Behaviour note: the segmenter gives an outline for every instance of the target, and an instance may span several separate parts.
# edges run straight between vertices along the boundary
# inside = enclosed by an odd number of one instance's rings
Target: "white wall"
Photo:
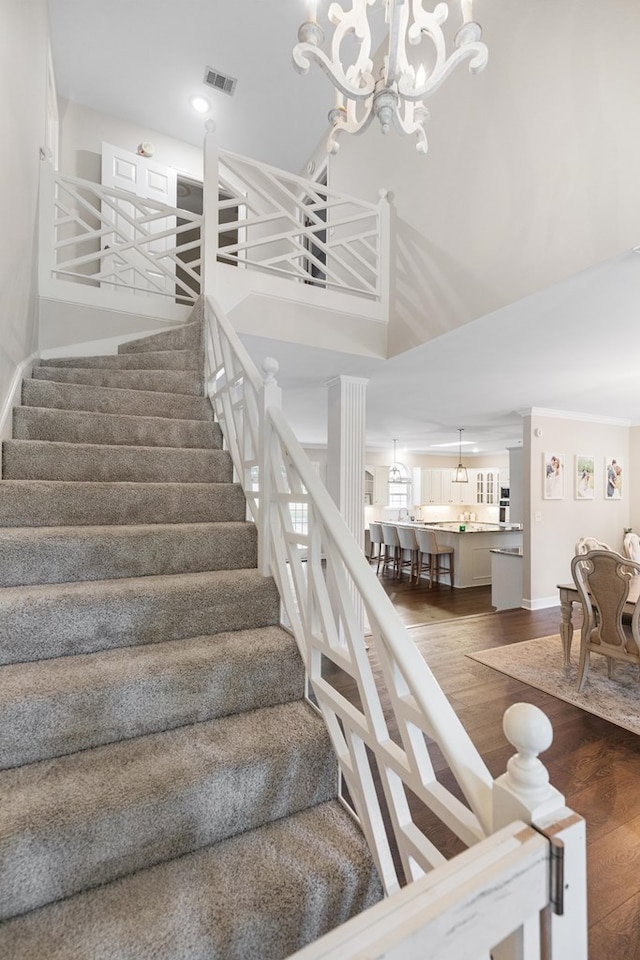
[[[640,5],[629,0],[608,0],[605,11],[600,0],[560,3],[551,0],[475,0],[474,9],[490,51],[487,69],[476,77],[459,67],[430,101],[429,151],[426,157],[416,153],[413,138],[381,134],[376,121],[362,137],[342,136],[339,151],[331,160],[330,185],[375,201],[380,186],[392,190],[397,213],[396,291],[388,340],[390,356],[631,248],[639,239],[640,187],[636,161],[640,151],[640,126],[629,119],[636,113],[636,92],[640,87]],[[456,5],[451,4],[451,18],[458,20]]]
[[[36,232],[39,165],[39,148],[45,141],[46,86],[48,55],[48,20],[46,0],[2,0],[0,36],[0,116],[2,120],[2,150],[0,154],[0,206],[3,212],[4,229],[0,237],[0,407],[4,402],[18,365],[34,352],[37,340],[36,262],[37,240]]]
[[[629,526],[633,499],[633,477],[638,475],[633,470],[630,451],[630,427],[580,419],[538,415],[534,413],[525,419],[525,474],[529,470],[530,484],[528,500],[525,504],[524,567],[524,604],[536,608],[558,603],[557,584],[571,582],[570,564],[577,540],[584,536],[592,536],[605,542],[615,550],[622,551],[624,528]],[[544,460],[546,454],[554,454],[565,459],[564,499],[544,499]],[[575,493],[575,458],[578,453],[595,457],[595,487],[593,500],[577,500]],[[605,460],[606,456],[614,456],[622,462],[624,471],[623,497],[620,501],[605,500]]]
[[[96,182],[101,182],[101,145],[103,140],[136,153],[138,144],[145,141],[152,142],[155,148],[154,159],[164,165],[173,167],[183,176],[200,181],[203,177],[203,149],[178,140],[146,127],[89,108],[71,101],[60,99],[59,104],[60,130],[60,157],[59,168],[61,172]]]

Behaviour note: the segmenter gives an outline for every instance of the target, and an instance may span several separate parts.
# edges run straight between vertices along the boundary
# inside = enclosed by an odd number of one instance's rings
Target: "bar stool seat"
[[[401,556],[398,528],[393,524],[381,523],[385,548],[382,569],[382,573],[384,574],[388,565],[392,565],[394,578],[399,575]]]
[[[370,562],[377,561],[377,566],[376,573],[379,573],[380,564],[384,556],[384,538],[381,523],[375,522],[370,522],[369,526],[370,548],[368,558]]]
[[[428,556],[429,586],[430,590],[433,585],[434,578],[439,582],[442,575],[449,577],[451,589],[454,585],[454,547],[439,545],[434,531],[418,527],[416,534],[419,547],[418,562],[418,580],[423,570],[423,557]],[[449,564],[443,564],[442,560],[447,555]]]
[[[403,565],[407,564],[410,565],[410,581],[414,583],[414,576],[417,579],[418,560],[419,546],[417,541],[415,529],[411,527],[399,526],[397,529],[402,553],[400,573]],[[407,560],[405,558],[408,553]]]

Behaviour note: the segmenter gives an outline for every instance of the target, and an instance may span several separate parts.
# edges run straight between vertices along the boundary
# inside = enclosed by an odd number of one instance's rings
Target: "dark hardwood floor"
[[[554,730],[553,744],[541,758],[549,771],[551,783],[565,795],[567,804],[587,820],[589,940],[589,960],[640,960],[640,737],[470,659],[465,653],[557,633],[559,624],[559,607],[533,612],[521,609],[493,612],[489,587],[453,590],[446,585],[412,587],[406,576],[400,581],[382,575],[380,580],[494,777],[503,773],[514,748],[506,742],[502,729],[502,715],[510,704],[521,701],[533,702],[549,716]],[[375,671],[377,659],[374,643],[369,651]]]

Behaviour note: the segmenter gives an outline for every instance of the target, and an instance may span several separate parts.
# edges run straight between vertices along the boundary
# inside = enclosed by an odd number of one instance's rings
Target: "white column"
[[[346,376],[338,376],[328,382],[328,429],[327,488],[355,539],[362,548],[364,543],[364,488],[365,452],[366,379]],[[352,581],[349,586],[360,631],[364,634],[364,610],[362,602]],[[329,592],[334,592],[330,577],[334,572],[329,572]]]
[[[364,493],[365,447],[366,379],[347,376],[338,376],[328,382],[328,433],[327,488],[357,542],[362,546],[364,541]]]

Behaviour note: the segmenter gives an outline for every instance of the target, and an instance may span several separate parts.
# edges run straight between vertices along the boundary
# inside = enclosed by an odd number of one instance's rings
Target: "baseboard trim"
[[[12,411],[14,406],[20,404],[20,391],[23,379],[38,357],[38,353],[34,352],[17,366],[0,410],[0,441],[11,439],[12,433]]]
[[[521,605],[526,610],[535,611],[549,608],[559,606],[560,602],[558,595],[552,595],[552,596],[540,598],[533,600],[524,598]]]

